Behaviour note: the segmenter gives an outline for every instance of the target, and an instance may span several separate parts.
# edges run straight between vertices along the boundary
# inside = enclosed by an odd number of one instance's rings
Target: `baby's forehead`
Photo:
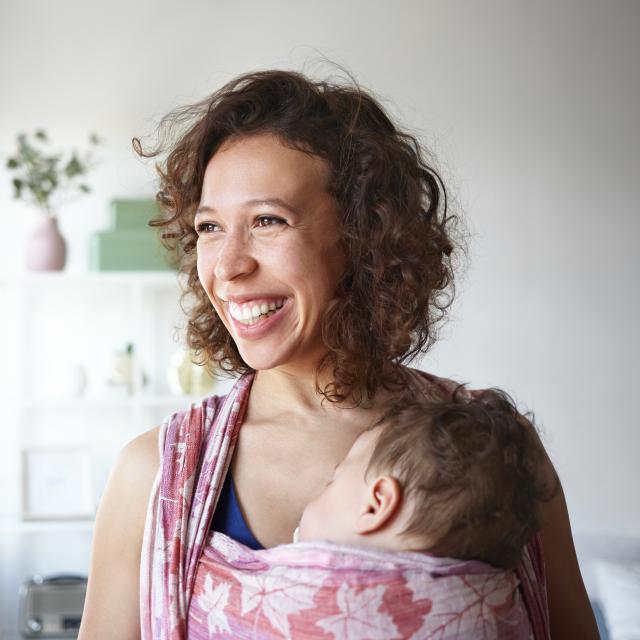
[[[355,440],[351,448],[351,452],[354,454],[367,450],[371,453],[375,445],[382,430],[381,424],[370,428],[365,429]]]

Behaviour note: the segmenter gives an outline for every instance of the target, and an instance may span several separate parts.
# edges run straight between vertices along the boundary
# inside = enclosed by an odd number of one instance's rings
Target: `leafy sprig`
[[[51,213],[53,195],[57,196],[63,193],[80,195],[92,191],[85,178],[93,165],[93,149],[103,141],[93,132],[89,137],[90,150],[82,154],[75,150],[65,153],[49,152],[49,139],[45,130],[37,130],[31,139],[26,133],[17,134],[17,151],[7,159],[6,168],[15,173],[12,181],[15,199],[31,201],[47,214]]]

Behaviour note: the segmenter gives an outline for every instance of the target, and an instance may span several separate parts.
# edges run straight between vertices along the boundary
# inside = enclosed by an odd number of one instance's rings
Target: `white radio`
[[[21,635],[25,638],[76,638],[79,630],[86,592],[87,578],[83,576],[71,574],[58,574],[45,577],[37,575],[24,583],[20,589],[20,608],[18,624]]]

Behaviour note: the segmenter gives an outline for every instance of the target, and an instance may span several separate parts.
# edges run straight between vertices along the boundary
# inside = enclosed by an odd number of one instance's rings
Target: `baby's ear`
[[[373,533],[387,526],[391,525],[394,519],[399,512],[402,498],[402,490],[397,478],[387,475],[382,475],[372,481],[358,515],[356,523],[356,533],[364,535]]]

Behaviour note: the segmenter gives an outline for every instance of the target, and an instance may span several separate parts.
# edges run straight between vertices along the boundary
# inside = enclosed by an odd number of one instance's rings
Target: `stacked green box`
[[[95,233],[90,242],[90,269],[96,271],[162,271],[175,269],[170,264],[171,257],[160,241],[158,230],[148,226],[149,220],[160,215],[155,201],[150,199],[130,199],[128,200],[115,200],[110,203],[112,229]]]

